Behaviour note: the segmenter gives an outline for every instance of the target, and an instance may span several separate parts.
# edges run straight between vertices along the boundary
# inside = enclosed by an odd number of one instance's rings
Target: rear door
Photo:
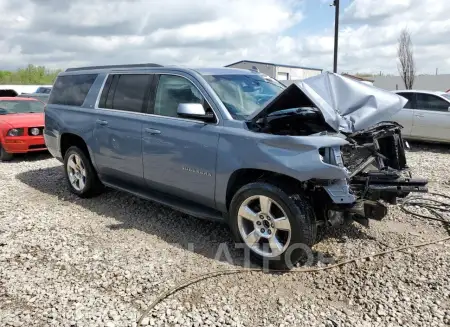
[[[142,137],[141,133],[143,112],[146,110],[152,75],[146,74],[111,74],[107,79],[98,104],[96,126],[94,132],[95,160],[98,171],[102,176],[103,180],[112,184],[127,187],[144,186],[142,159]]]
[[[200,91],[201,85],[187,75],[180,73],[178,75],[164,74],[155,77],[154,92],[151,103],[150,114],[146,117],[142,127],[144,176],[148,186],[154,189],[203,204],[210,207],[215,207],[215,182],[217,147],[220,130],[218,116],[215,112],[216,121],[209,123],[193,119],[182,118],[177,115],[177,108],[179,103],[202,103],[206,111],[213,110],[205,97],[206,92]]]
[[[413,118],[415,102],[415,93],[411,92],[399,92],[397,94],[407,99],[408,101],[402,109],[396,114],[392,118],[393,121],[397,122],[403,126],[402,135],[407,136],[411,136],[413,122]]]
[[[416,98],[416,108],[414,114],[413,126],[412,131],[412,136],[423,139],[441,141],[450,141],[450,113],[449,111],[450,103],[442,98],[436,95],[425,93],[417,93]]]

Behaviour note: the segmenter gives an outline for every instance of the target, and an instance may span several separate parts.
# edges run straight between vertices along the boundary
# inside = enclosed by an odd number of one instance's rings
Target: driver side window
[[[161,75],[159,81],[155,99],[154,114],[163,116],[174,117],[179,117],[177,113],[177,108],[180,103],[199,103],[205,106],[205,102],[203,97],[197,88],[189,81],[185,78],[179,76],[169,75]]]

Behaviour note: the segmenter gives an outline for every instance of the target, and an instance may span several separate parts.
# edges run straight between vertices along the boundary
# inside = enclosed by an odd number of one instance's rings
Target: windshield
[[[38,87],[38,89],[34,92],[36,93],[49,94],[51,92],[51,88],[47,87]]]
[[[10,114],[29,113],[37,113],[44,112],[44,104],[40,101],[6,100],[0,100],[0,115]]]
[[[25,95],[21,95],[21,97],[32,98],[39,100],[42,102],[47,103],[49,98],[49,95],[47,94],[43,94],[43,93],[41,94],[35,94]]]
[[[204,76],[205,80],[209,83],[230,113],[234,119],[244,120],[255,111],[263,107],[266,103],[283,90],[285,86],[272,78],[265,76],[232,74],[234,75],[208,75]]]
[[[450,94],[445,93],[440,95],[442,96],[448,100],[450,100]]]

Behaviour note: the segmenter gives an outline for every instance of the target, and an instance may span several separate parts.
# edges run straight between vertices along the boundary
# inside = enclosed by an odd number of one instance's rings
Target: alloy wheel
[[[241,237],[249,248],[256,253],[264,257],[276,257],[282,254],[287,248],[290,242],[291,236],[291,224],[285,212],[277,201],[267,196],[258,195],[247,198],[241,205],[238,212],[238,226]]]
[[[70,183],[74,189],[80,192],[85,188],[86,184],[86,175],[87,175],[85,166],[82,159],[78,154],[72,153],[69,157],[67,164],[67,171]]]

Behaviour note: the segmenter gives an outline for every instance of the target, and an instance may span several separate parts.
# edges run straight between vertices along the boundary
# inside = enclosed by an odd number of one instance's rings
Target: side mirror
[[[180,103],[178,106],[177,110],[177,114],[181,117],[198,119],[202,120],[209,121],[214,119],[214,114],[210,113],[206,113],[206,112],[202,104],[198,103]]]
[[[450,107],[449,105],[448,110],[450,113]]]

